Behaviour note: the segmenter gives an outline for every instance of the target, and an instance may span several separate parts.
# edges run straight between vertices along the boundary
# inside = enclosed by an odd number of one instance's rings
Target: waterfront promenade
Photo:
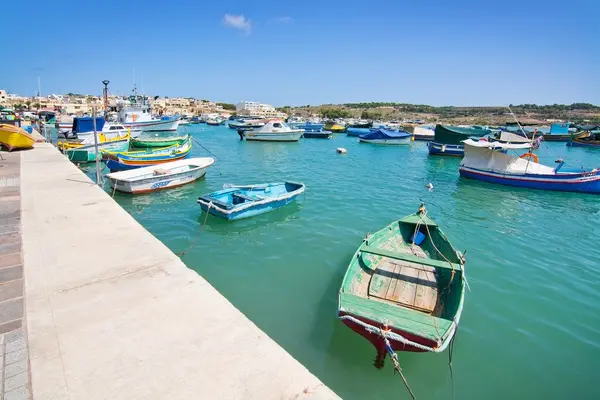
[[[0,298],[2,335],[3,389],[5,399],[183,399],[187,398],[284,399],[329,399],[338,397],[235,308],[198,274],[188,268],[165,246],[148,232],[50,144],[39,143],[34,150],[8,154],[0,164],[9,165],[13,174],[3,178],[6,201],[2,201],[3,235],[13,241],[1,245],[0,277],[4,279],[0,292],[4,297],[8,283],[12,284],[10,316],[5,311],[8,299]],[[6,378],[6,367],[19,358],[18,374]],[[7,268],[15,268],[10,275],[3,274]],[[22,233],[22,266],[20,262],[21,237]],[[4,261],[10,251],[12,262]]]

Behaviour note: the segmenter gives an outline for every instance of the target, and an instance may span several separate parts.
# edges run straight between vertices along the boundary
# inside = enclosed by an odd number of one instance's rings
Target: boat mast
[[[522,134],[527,138],[527,136],[524,130],[513,112],[510,107],[511,106],[507,106],[508,109],[511,114],[515,120]],[[533,154],[533,153],[535,134],[537,132],[537,128],[532,135],[532,137],[529,150],[530,154]],[[525,173],[527,173],[527,168],[528,170],[529,163],[532,157],[531,158],[531,155],[527,158],[527,165],[526,163]]]

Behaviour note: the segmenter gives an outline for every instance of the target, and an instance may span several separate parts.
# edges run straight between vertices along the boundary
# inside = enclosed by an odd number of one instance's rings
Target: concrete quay
[[[30,371],[21,376],[21,393],[14,392],[13,399],[29,398],[46,399],[335,399],[336,395],[234,307],[197,273],[189,269],[163,244],[148,232],[50,144],[40,142],[33,150],[21,152],[20,186],[24,297],[23,327],[7,333],[12,343],[18,340],[18,329],[22,334],[23,358],[28,355]]]

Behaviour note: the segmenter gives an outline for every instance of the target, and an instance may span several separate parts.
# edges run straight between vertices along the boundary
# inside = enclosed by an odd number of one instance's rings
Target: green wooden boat
[[[189,135],[181,136],[160,136],[152,136],[132,138],[131,143],[132,147],[142,148],[159,147],[166,147],[176,145],[182,145],[189,137]]]
[[[376,367],[382,367],[386,354],[392,355],[397,351],[428,352],[442,352],[451,342],[455,334],[463,308],[465,287],[464,255],[456,251],[438,226],[427,214],[425,207],[421,206],[418,212],[394,222],[383,229],[366,237],[350,262],[339,293],[338,317],[350,328],[370,341],[377,350]]]

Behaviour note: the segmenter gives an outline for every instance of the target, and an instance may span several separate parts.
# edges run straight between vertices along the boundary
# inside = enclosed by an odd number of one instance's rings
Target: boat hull
[[[411,141],[411,137],[409,136],[405,138],[391,139],[367,139],[359,138],[359,141],[363,143],[368,143],[382,145],[409,145]]]
[[[158,176],[150,178],[137,182],[122,181],[108,177],[107,179],[111,188],[120,192],[135,194],[143,194],[182,186],[193,182],[205,176],[208,167],[192,170],[170,175],[166,177],[162,176]]]
[[[350,314],[342,311],[338,311],[338,316],[344,324],[355,332],[363,337],[371,343],[375,348],[379,357],[380,357],[386,354],[386,344],[382,336],[373,333],[369,331],[361,325],[348,319],[344,319],[340,317],[348,315],[369,325],[378,326],[382,324],[357,315]],[[392,327],[388,327],[390,331],[398,334],[411,341],[427,347],[436,347],[438,343],[429,339],[418,336],[404,330]],[[427,352],[424,350],[389,338],[388,340],[394,352]]]
[[[130,128],[148,132],[149,131],[176,131],[179,125],[180,120],[168,120],[164,121],[159,121],[135,122],[127,123],[123,123],[122,125]]]
[[[306,138],[312,138],[329,139],[333,137],[333,134],[330,132],[304,132],[303,137]]]
[[[242,211],[229,214],[221,212],[219,209],[212,207],[210,208],[209,213],[215,216],[229,220],[236,220],[248,218],[259,215],[264,214],[285,206],[291,203],[296,200],[297,194],[288,198],[271,202],[264,204],[259,205]],[[206,212],[208,209],[208,205],[200,204],[202,210]]]
[[[349,129],[348,127],[346,134],[351,137],[357,137],[361,135],[367,134],[371,132],[371,129],[367,128],[356,128],[350,127]]]
[[[2,124],[0,127],[0,145],[6,147],[9,152],[18,149],[28,149],[33,147],[35,142],[35,138],[22,129],[15,126],[6,124]]]
[[[585,142],[587,141],[580,141],[575,139],[566,143],[567,146],[572,147],[585,147],[596,148],[600,148],[600,141],[591,141]]]
[[[95,148],[92,144],[91,146],[87,146],[65,150],[64,152],[69,160],[73,162],[79,163],[96,162],[96,155]],[[113,151],[122,151],[127,150],[129,141],[127,139],[118,141],[111,142],[98,144],[98,150],[103,149]],[[100,159],[103,157],[99,154]]]
[[[275,210],[291,203],[296,200],[297,196],[305,192],[305,188],[304,184],[291,182],[272,184],[248,186],[236,186],[201,197],[197,200],[203,211],[227,220],[236,220],[243,219],[266,213]],[[250,199],[246,198],[252,202],[235,203],[232,199],[235,192],[251,189],[265,190],[260,197]],[[280,191],[270,195],[265,195],[267,189],[272,193],[273,188],[280,188],[285,186],[285,192]],[[225,202],[218,200],[223,196],[230,196],[231,198]],[[237,193],[235,196],[241,196]]]
[[[464,156],[464,145],[459,145],[443,144],[432,141],[428,142],[428,143],[429,155],[447,156],[462,157]]]
[[[136,139],[131,141],[131,146],[138,148],[158,148],[172,146],[177,145],[181,145],[187,140],[187,136],[186,138],[182,138],[170,140],[150,140]]]
[[[298,142],[303,133],[302,131],[297,132],[285,133],[262,133],[255,131],[247,131],[242,133],[247,141],[255,141],[278,142]]]
[[[105,159],[106,166],[108,167],[111,172],[128,170],[137,168],[150,166],[154,166],[173,161],[184,159],[188,157],[190,153],[186,153],[166,159],[154,160],[127,160],[119,158],[117,159],[109,158],[111,159]]]
[[[600,171],[577,174],[567,174],[548,175],[524,174],[515,175],[498,173],[460,166],[459,171],[461,177],[497,184],[534,189],[557,191],[577,192],[586,193],[600,194]]]

